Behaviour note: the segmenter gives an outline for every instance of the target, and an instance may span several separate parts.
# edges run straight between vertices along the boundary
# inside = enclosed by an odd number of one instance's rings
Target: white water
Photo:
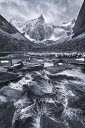
[[[9,86],[14,89],[22,91],[24,83],[25,84],[29,84],[32,80],[32,79],[31,75],[27,74],[25,74],[27,75],[18,82],[16,83],[10,83],[10,85]],[[27,80],[27,78],[28,78],[28,79]]]

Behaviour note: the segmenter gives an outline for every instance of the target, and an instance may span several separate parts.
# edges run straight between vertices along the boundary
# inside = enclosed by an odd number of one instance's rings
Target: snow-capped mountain
[[[29,38],[29,37],[36,40],[40,40],[49,39],[51,37],[54,30],[52,26],[51,25],[46,23],[44,18],[42,15],[36,19],[28,21],[24,23],[21,23],[14,19],[13,19],[9,22],[14,26],[22,33],[24,33],[25,36]]]
[[[44,18],[41,14],[38,18],[28,21],[24,23],[20,22],[19,21],[14,19],[14,18],[10,20],[10,23],[22,33],[23,33],[25,37],[32,41],[36,41],[51,40],[55,40],[53,41],[59,40],[64,38],[65,40],[68,36],[72,35],[73,30],[72,32],[72,30],[74,25],[74,20],[72,21],[63,23],[61,26],[57,26],[52,24],[53,23],[46,23]]]
[[[73,35],[73,30],[75,23],[75,19],[71,20],[73,21],[70,21],[62,23],[61,27],[65,30],[68,36]]]

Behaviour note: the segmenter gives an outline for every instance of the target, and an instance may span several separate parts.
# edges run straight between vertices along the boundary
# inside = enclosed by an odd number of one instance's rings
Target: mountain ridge
[[[7,21],[4,17],[0,15],[0,52],[11,51],[11,52],[14,51],[22,50],[23,52],[24,49],[28,49],[29,51],[29,46],[31,42],[32,41],[27,40],[18,30]]]
[[[19,23],[18,21],[14,20],[15,21],[11,20],[10,23],[14,26],[22,33],[24,33],[24,35],[26,35],[31,36],[29,37],[38,41],[40,40],[40,41],[51,37],[54,30],[52,26],[51,25],[46,23],[44,18],[41,14],[38,18],[31,20],[28,21],[24,23]]]
[[[73,21],[69,21],[70,24],[68,24],[68,22],[63,24],[60,26],[54,25],[51,23],[46,23],[44,18],[42,14],[38,17],[38,18],[30,20],[26,22],[24,22],[22,23],[15,19],[14,18],[10,20],[10,23],[14,26],[22,33],[24,33],[25,37],[31,40],[32,41],[36,42],[37,41],[52,40],[56,41],[56,40],[64,38],[66,38],[66,37],[71,35],[72,33],[72,31],[74,23]]]

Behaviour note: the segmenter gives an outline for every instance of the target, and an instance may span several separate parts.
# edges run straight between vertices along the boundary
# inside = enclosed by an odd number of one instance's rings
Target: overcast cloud
[[[82,4],[84,0],[0,0],[0,14],[6,18],[8,20],[12,19],[10,18],[15,18],[21,21],[27,21],[31,19],[33,19],[37,17],[42,13],[45,18],[47,22],[51,22],[56,23],[54,24],[60,23],[64,21],[70,20],[77,17],[78,14]]]

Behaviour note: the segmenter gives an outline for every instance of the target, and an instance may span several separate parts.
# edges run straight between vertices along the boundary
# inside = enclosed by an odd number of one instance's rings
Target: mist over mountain
[[[77,17],[78,14],[80,9],[83,2],[83,0],[76,0],[72,2],[72,0],[0,0],[0,11],[3,16],[7,19],[9,20],[10,19],[13,17],[16,19],[20,20],[21,21],[27,20],[34,19],[40,15],[41,13],[44,16],[47,22],[52,22],[56,24],[60,24],[62,22],[69,20],[71,20]],[[5,8],[6,12],[4,10]]]

